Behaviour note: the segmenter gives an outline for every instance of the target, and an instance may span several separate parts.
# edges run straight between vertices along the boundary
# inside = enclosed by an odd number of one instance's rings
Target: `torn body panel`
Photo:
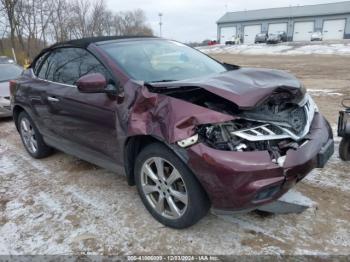
[[[130,113],[128,132],[129,136],[140,135],[151,135],[160,138],[168,143],[172,144],[180,140],[185,139],[195,134],[195,128],[199,125],[203,124],[227,122],[235,119],[235,117],[208,109],[204,107],[199,106],[168,96],[149,92],[146,87],[141,87],[138,91],[134,105]]]
[[[253,209],[257,206],[276,200],[307,175],[312,169],[320,167],[319,163],[320,153],[325,145],[331,142],[329,147],[330,153],[334,148],[332,134],[325,119],[321,115],[317,113],[313,121],[311,130],[308,136],[308,142],[296,149],[289,149],[286,153],[285,160],[282,166],[273,162],[268,151],[242,152],[221,151],[211,148],[203,143],[195,145],[188,149],[188,153],[189,159],[188,164],[201,182],[211,198],[212,204],[215,209],[230,210],[236,210]]]
[[[270,87],[266,87],[264,91],[269,90],[264,96],[256,97],[244,106],[249,107],[258,104],[254,108],[248,109],[241,108],[245,96],[240,95],[241,101],[219,95],[215,88],[206,89],[204,84],[187,86],[179,86],[185,83],[176,82],[142,86],[138,90],[130,113],[128,135],[154,135],[172,146],[172,150],[176,151],[176,142],[187,139],[198,134],[198,143],[188,147],[179,154],[187,154],[183,158],[201,183],[210,197],[214,208],[230,210],[253,208],[278,198],[304,177],[314,168],[319,166],[318,155],[321,149],[333,137],[326,121],[316,110],[311,98],[295,83],[292,89],[279,89],[275,87],[272,96]],[[240,93],[231,89],[230,94]],[[264,88],[255,88],[256,91]]]
[[[164,94],[150,92],[147,87],[140,87],[137,92],[130,114],[128,131],[128,135],[151,135],[159,138],[171,146],[172,150],[181,155],[183,160],[193,172],[204,188],[210,198],[213,208],[223,210],[247,210],[276,200],[303,178],[313,169],[319,167],[319,153],[328,141],[332,141],[332,134],[325,119],[317,112],[312,112],[310,125],[307,130],[308,134],[299,140],[294,140],[289,136],[283,139],[278,139],[254,141],[238,138],[235,142],[233,133],[235,128],[240,128],[250,122],[244,118],[247,111],[243,111],[235,109],[229,113],[222,104],[220,108],[225,112],[223,113],[218,112],[219,108],[203,101],[192,103]],[[175,143],[199,133],[199,142],[181,150]],[[209,142],[208,132],[215,132],[215,127],[219,127],[219,135],[213,135],[213,143]],[[231,101],[227,101],[228,108],[233,105]],[[293,104],[297,107],[305,106],[306,104]],[[226,138],[222,134],[226,128]],[[191,90],[198,90],[194,86]]]
[[[296,99],[294,95],[276,93],[277,97],[273,95],[262,97],[255,101],[259,106],[250,110],[243,110],[233,101],[215,94],[208,96],[208,90],[194,86],[186,88],[181,87],[167,88],[157,88],[151,86],[139,88],[130,116],[128,131],[129,135],[153,135],[172,145],[172,149],[180,154],[184,154],[183,159],[196,176],[208,194],[214,208],[224,210],[240,210],[251,209],[279,198],[305,176],[314,168],[320,167],[318,154],[327,142],[332,140],[332,134],[325,119],[309,103],[312,99],[307,96]],[[176,149],[176,142],[190,137],[199,134],[198,143],[190,146],[181,151]],[[235,132],[257,125],[264,127],[260,130],[255,129],[251,132],[260,138],[251,141]],[[290,130],[286,133],[282,132],[279,138],[278,127]],[[271,123],[274,128],[265,126]]]

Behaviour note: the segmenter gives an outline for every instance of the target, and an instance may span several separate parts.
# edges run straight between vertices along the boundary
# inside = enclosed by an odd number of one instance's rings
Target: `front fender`
[[[226,122],[235,119],[235,117],[208,109],[188,102],[165,95],[153,93],[143,86],[137,90],[136,98],[129,117],[128,128],[128,132],[129,136],[142,135],[150,135],[161,138],[169,144],[173,144],[178,141],[185,139],[194,135],[196,126],[204,124],[212,124]]]

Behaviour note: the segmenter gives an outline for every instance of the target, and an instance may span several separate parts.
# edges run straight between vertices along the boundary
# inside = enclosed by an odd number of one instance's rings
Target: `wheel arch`
[[[13,108],[13,118],[15,125],[17,129],[18,132],[19,130],[18,122],[18,118],[20,114],[20,113],[24,111],[25,113],[25,109],[22,106],[16,105]]]
[[[186,163],[188,159],[186,150],[179,147],[175,145],[170,145],[161,139],[157,137],[150,135],[139,135],[135,136],[129,137],[126,141],[124,145],[124,164],[125,172],[127,179],[128,185],[133,186],[135,185],[134,172],[134,161],[143,148],[153,143],[159,143],[164,145],[168,148],[179,157],[182,161]]]

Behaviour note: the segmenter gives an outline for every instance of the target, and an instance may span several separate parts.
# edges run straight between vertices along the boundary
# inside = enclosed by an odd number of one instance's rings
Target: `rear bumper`
[[[309,142],[304,145],[297,150],[288,150],[286,159],[282,167],[272,162],[267,151],[255,152],[233,152],[221,151],[210,148],[203,144],[198,144],[188,149],[188,164],[199,180],[205,189],[212,203],[214,209],[221,210],[236,211],[254,209],[257,207],[276,200],[285,193],[308,174],[312,169],[323,167],[334,152],[334,148],[333,135],[328,123],[319,113],[316,113],[308,136]]]
[[[0,118],[6,117],[10,117],[12,116],[12,112],[10,104],[10,100],[2,97],[0,97]]]

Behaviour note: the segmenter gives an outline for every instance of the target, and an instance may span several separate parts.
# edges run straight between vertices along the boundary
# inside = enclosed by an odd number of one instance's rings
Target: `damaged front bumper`
[[[333,135],[328,123],[321,114],[316,113],[311,126],[309,134],[305,137],[308,141],[297,149],[290,149],[287,153],[283,163],[275,163],[271,158],[267,151],[240,152],[223,151],[211,148],[203,143],[200,143],[188,148],[187,153],[188,165],[194,173],[206,191],[212,203],[213,209],[229,211],[251,210],[271,202],[278,199],[303,178],[314,168],[322,168],[334,152],[334,148]]]

